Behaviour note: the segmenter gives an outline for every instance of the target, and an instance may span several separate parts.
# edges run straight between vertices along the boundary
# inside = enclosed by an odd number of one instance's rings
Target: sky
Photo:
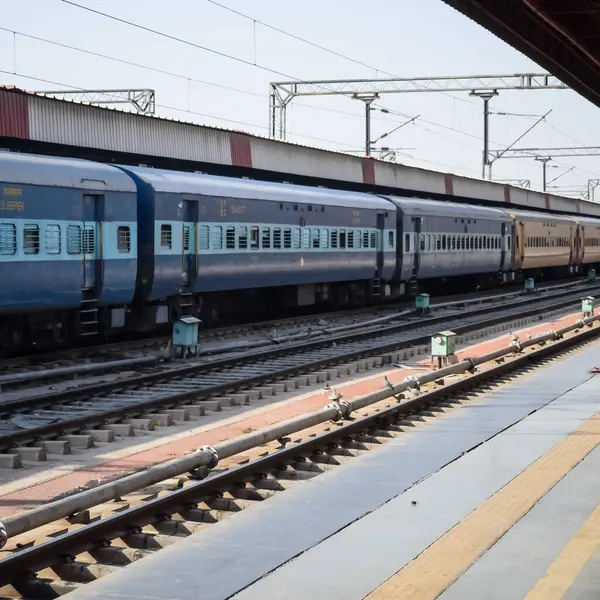
[[[305,0],[301,2],[257,0],[71,0],[76,3],[134,23],[128,24],[87,11],[64,0],[0,0],[0,84],[31,90],[148,88],[156,90],[157,116],[234,129],[268,137],[270,81],[485,75],[545,72],[539,66],[440,0]],[[372,140],[394,129],[412,117],[420,117],[378,142],[396,150],[397,163],[480,178],[483,141],[482,101],[465,92],[427,93],[382,94],[373,106],[379,110],[373,111]],[[553,111],[518,143],[517,147],[597,146],[600,132],[599,109],[569,89],[537,91],[503,91],[490,102],[490,149],[501,149],[512,143],[547,112]],[[295,97],[288,109],[288,141],[311,146],[364,155],[364,103],[345,96]],[[549,192],[577,197],[600,172],[599,157],[557,158],[548,164]],[[493,180],[530,181],[531,189],[542,189],[542,165],[533,159],[501,159],[494,164]],[[134,25],[156,30],[150,32]]]

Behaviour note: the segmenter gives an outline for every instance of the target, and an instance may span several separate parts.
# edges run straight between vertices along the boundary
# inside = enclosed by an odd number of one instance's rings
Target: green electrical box
[[[455,354],[456,346],[456,334],[451,331],[443,331],[431,337],[431,357],[447,357]]]
[[[524,284],[524,288],[525,292],[530,293],[534,291],[535,289],[535,282],[533,278],[529,278],[525,280]]]
[[[588,272],[587,277],[587,281],[590,282],[595,282],[596,280],[596,273],[595,269],[590,269]]]
[[[430,295],[425,293],[416,296],[415,301],[415,308],[419,311],[428,311],[430,306]]]
[[[582,313],[586,314],[593,315],[595,306],[595,298],[591,296],[589,296],[582,299]]]

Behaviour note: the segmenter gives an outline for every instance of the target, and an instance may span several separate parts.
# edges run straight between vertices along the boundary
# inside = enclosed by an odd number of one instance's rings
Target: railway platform
[[[597,597],[600,589],[597,572],[600,559],[600,379],[591,370],[600,364],[600,342],[596,341],[518,379],[494,387],[488,394],[403,435],[347,464],[239,515],[69,594],[72,600],[111,598],[117,600],[212,600],[305,599],[311,597],[336,600],[405,598],[418,599],[568,599]]]

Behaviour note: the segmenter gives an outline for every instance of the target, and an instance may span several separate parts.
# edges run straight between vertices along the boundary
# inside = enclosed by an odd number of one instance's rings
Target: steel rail
[[[206,398],[244,387],[292,376],[300,372],[309,372],[330,365],[392,350],[429,341],[431,332],[401,341],[397,340],[369,347],[364,347],[346,352],[274,371],[195,390],[188,390],[168,396],[151,397],[126,407],[121,407],[81,416],[33,428],[0,435],[0,448],[11,448],[21,444],[30,444],[43,440],[133,417],[158,407],[171,406],[193,399]],[[154,373],[118,382],[107,382],[54,394],[9,402],[2,406],[3,410],[16,407],[23,408],[39,407],[45,404],[55,405],[60,400],[65,401],[80,397],[133,388],[164,379],[173,379],[176,375],[172,372]],[[207,364],[213,367],[216,363],[219,367],[237,365],[243,359],[246,363],[250,357],[263,360],[271,357],[297,353],[323,345],[384,335],[407,328],[405,325],[395,325],[384,329],[348,334],[329,339],[288,346],[232,359],[222,359]],[[511,320],[504,314],[496,317],[474,322],[464,326],[454,327],[455,332],[459,334]],[[525,317],[570,305],[574,300],[569,298],[551,306],[539,307],[517,313],[520,317]],[[523,303],[514,303],[510,308],[487,307],[469,312],[469,317],[494,310],[513,310]],[[176,370],[178,375],[198,370],[197,366],[187,366]],[[437,322],[447,322],[448,314],[433,318]],[[408,323],[409,328],[422,327],[422,323]],[[531,298],[523,302],[530,304]],[[554,296],[563,296],[564,292]],[[542,298],[545,303],[549,298]]]
[[[2,525],[5,537],[10,538],[62,518],[73,516],[92,507],[186,472],[193,472],[203,467],[210,469],[216,467],[219,461],[272,441],[276,441],[320,423],[345,419],[355,411],[410,390],[454,374],[471,373],[467,379],[449,383],[415,398],[378,412],[306,441],[278,451],[251,463],[210,477],[196,484],[146,502],[53,540],[25,550],[0,561],[0,586],[8,574],[23,573],[63,553],[76,554],[92,541],[108,539],[108,532],[114,537],[127,532],[134,525],[147,524],[149,516],[155,519],[174,512],[174,507],[191,503],[191,497],[201,492],[205,495],[223,488],[224,482],[240,481],[251,475],[262,475],[271,466],[283,463],[286,457],[298,456],[377,421],[399,412],[410,412],[432,401],[533,360],[555,353],[598,335],[599,330],[592,325],[600,319],[598,315],[583,319],[555,331],[551,331],[522,342],[514,341],[506,347],[478,357],[468,358],[458,363],[439,370],[408,377],[400,384],[345,402],[333,402],[313,413],[294,418],[249,434],[208,447],[200,447],[197,452],[182,459],[176,459],[70,497],[58,500],[5,520]],[[513,360],[501,363],[487,370],[476,372],[476,366],[505,357],[511,354],[517,355]],[[539,344],[539,349],[527,354],[522,354],[522,349]],[[564,338],[565,334],[584,329],[575,336]]]

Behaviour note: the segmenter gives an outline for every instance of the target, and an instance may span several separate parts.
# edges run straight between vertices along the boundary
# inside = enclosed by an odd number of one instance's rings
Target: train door
[[[500,270],[504,270],[507,250],[510,250],[509,244],[510,242],[510,234],[507,234],[507,227],[506,223],[502,223],[501,228],[501,251],[500,266]]]
[[[585,235],[585,229],[583,225],[577,223],[575,230],[575,264],[577,268],[583,263],[585,252],[585,247],[584,243]]]
[[[89,195],[83,195],[82,225],[81,236],[79,242],[82,259],[82,288],[85,290],[92,290],[100,287],[102,272],[102,263],[101,259],[102,251],[102,237],[101,212],[103,200],[103,196]]]
[[[414,217],[414,229],[415,233],[414,238],[413,269],[412,275],[415,280],[418,276],[420,265],[420,253],[424,242],[424,238],[421,233],[422,229],[422,217]]]
[[[518,238],[518,248],[515,252],[515,269],[522,269],[524,264],[526,243],[525,228],[524,222],[515,220],[515,231]]]
[[[191,284],[195,278],[197,267],[197,246],[196,242],[197,238],[198,202],[184,200],[182,208],[182,272],[181,277],[182,285],[186,286]]]
[[[385,221],[385,215],[378,213],[376,217],[377,237],[377,246],[376,269],[376,278],[380,278],[383,272],[384,264],[384,243]]]
[[[571,268],[573,264],[573,262],[574,248],[576,244],[576,236],[574,236],[573,231],[573,227],[569,225],[569,261],[568,263]]]

